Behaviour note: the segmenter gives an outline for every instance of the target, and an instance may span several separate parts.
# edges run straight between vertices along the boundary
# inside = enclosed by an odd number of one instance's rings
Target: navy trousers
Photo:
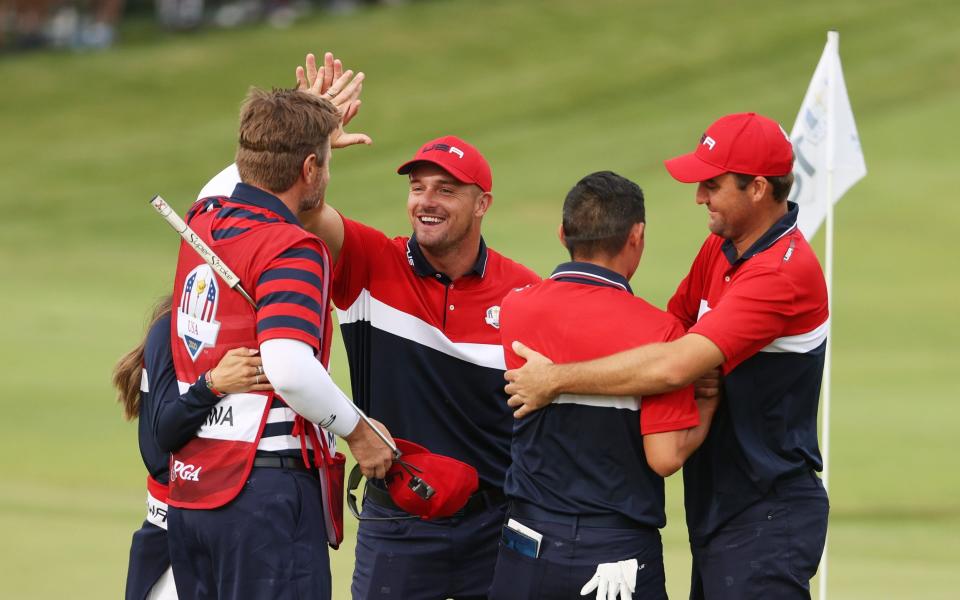
[[[170,558],[167,531],[145,520],[142,527],[133,534],[130,552],[125,594],[125,600],[143,600],[166,570],[170,567]]]
[[[382,599],[404,600],[484,599],[492,579],[500,531],[506,508],[502,505],[479,510],[466,516],[431,520],[361,521],[358,533],[352,592],[354,600]],[[407,513],[384,507],[365,499],[362,512],[365,517],[407,516]]]
[[[706,541],[691,542],[693,564],[690,600],[749,600],[753,599],[810,600],[809,581],[816,573],[825,542],[829,508],[827,495],[819,478],[812,471],[807,475],[776,484],[764,499],[750,507],[726,524]]]
[[[588,596],[580,596],[580,589],[595,575],[597,564],[637,558],[639,570],[637,574],[635,600],[667,600],[660,533],[656,528],[626,528],[584,527],[575,522],[563,524],[520,517],[512,517],[517,521],[543,535],[538,558],[527,556],[501,544],[493,582],[489,592],[489,600],[582,600],[596,597],[596,591]]]
[[[178,595],[181,600],[240,600],[269,599],[300,600],[329,599],[331,595],[331,578],[319,479],[306,471],[275,468],[254,468],[242,491],[233,501],[218,509],[198,510],[170,508],[168,515],[170,554]]]

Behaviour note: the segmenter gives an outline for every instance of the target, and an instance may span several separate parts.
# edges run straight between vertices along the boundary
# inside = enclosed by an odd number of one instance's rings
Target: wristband
[[[222,398],[225,394],[216,389],[213,384],[212,380],[211,371],[204,372],[203,379],[204,383],[207,389],[217,397]]]

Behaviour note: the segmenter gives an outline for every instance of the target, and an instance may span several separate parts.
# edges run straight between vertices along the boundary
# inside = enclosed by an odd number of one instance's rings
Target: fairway
[[[772,116],[790,130],[830,28],[840,30],[840,53],[869,174],[837,204],[833,325],[833,401],[831,454],[830,597],[847,600],[955,598],[960,587],[960,480],[954,458],[960,407],[959,249],[953,237],[960,223],[960,204],[954,197],[960,81],[960,12],[954,1],[821,1],[673,2],[432,0],[363,10],[350,15],[317,14],[289,29],[253,28],[186,35],[159,34],[143,23],[131,22],[126,43],[101,54],[0,55],[0,182],[0,279],[4,293],[0,368],[6,383],[0,441],[0,598],[121,598],[131,533],[142,523],[145,473],[137,450],[136,425],[123,422],[108,379],[115,360],[138,340],[152,300],[170,290],[178,240],[147,203],[158,192],[181,214],[205,182],[233,159],[239,104],[249,86],[290,86],[305,52],[332,49],[351,67],[366,72],[362,110],[351,128],[371,135],[375,144],[335,152],[327,200],[342,212],[394,235],[407,235],[406,184],[394,171],[423,141],[450,132],[481,148],[493,167],[495,202],[484,223],[486,243],[544,275],[567,257],[555,237],[563,197],[571,185],[588,172],[610,169],[639,183],[647,196],[647,246],[632,289],[663,308],[706,236],[706,211],[693,203],[694,187],[674,182],[661,160],[691,150],[706,126],[721,114],[751,110]],[[686,598],[690,570],[679,475],[668,481],[668,526],[663,533],[670,597]],[[347,543],[332,555],[335,599],[348,599],[356,521],[347,514]],[[335,380],[349,390],[345,356],[338,338],[333,358]]]

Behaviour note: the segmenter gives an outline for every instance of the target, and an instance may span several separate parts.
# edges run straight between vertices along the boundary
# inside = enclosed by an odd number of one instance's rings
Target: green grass
[[[344,16],[319,15],[284,31],[261,28],[178,36],[144,33],[111,52],[83,55],[0,56],[0,182],[0,274],[3,318],[0,363],[5,382],[0,442],[0,598],[109,598],[121,595],[130,535],[143,518],[143,479],[134,426],[122,422],[108,382],[112,362],[138,339],[150,301],[170,288],[176,240],[146,205],[153,193],[161,193],[182,211],[203,183],[232,158],[238,104],[249,85],[288,85],[305,51],[331,49],[368,75],[363,110],[354,127],[372,135],[376,144],[336,154],[329,200],[341,210],[393,234],[405,234],[404,186],[393,171],[423,140],[448,132],[464,136],[484,150],[494,167],[496,202],[484,226],[489,244],[544,274],[564,257],[554,236],[562,195],[580,176],[609,168],[639,181],[648,196],[648,247],[633,287],[663,306],[705,236],[705,214],[693,203],[693,189],[670,180],[661,159],[690,150],[706,125],[727,111],[758,110],[791,126],[830,27],[841,31],[841,53],[869,173],[837,206],[830,563],[831,598],[953,598],[959,585],[960,480],[952,456],[960,401],[957,243],[960,205],[951,197],[956,164],[956,108],[960,103],[960,13],[951,1],[803,2],[629,2],[566,0],[531,2],[419,2]],[[673,597],[686,596],[688,562],[678,480],[668,486],[670,524],[664,533],[669,589]],[[346,598],[354,551],[349,543],[333,556],[336,598]],[[345,359],[338,349],[335,376],[346,387]]]

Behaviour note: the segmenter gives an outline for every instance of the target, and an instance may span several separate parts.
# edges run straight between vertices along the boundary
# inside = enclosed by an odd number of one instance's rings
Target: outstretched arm
[[[371,137],[361,133],[347,133],[344,129],[356,115],[361,105],[360,95],[365,75],[361,72],[353,76],[353,71],[343,71],[342,62],[334,57],[332,53],[325,52],[323,66],[318,67],[314,54],[307,54],[305,58],[305,66],[298,66],[296,70],[298,89],[329,100],[341,113],[341,122],[337,134],[331,138],[331,148],[343,148],[351,145],[372,143]],[[301,214],[301,221],[305,229],[321,238],[327,246],[335,263],[338,259],[344,238],[343,222],[339,213],[325,202],[321,207]]]
[[[324,203],[321,207],[304,212],[299,215],[302,226],[308,231],[320,238],[327,245],[334,265],[337,261],[344,241],[344,224],[341,216],[330,204]]]
[[[520,418],[549,404],[560,393],[596,394],[600,395],[639,396],[662,393],[688,385],[709,370],[723,363],[724,357],[718,346],[706,337],[696,334],[687,334],[671,342],[650,344],[591,361],[576,363],[556,364],[518,342],[513,342],[514,351],[528,361],[521,368],[507,371],[505,377],[508,383],[505,389],[510,396],[507,404],[516,409],[513,416]]]
[[[306,54],[305,65],[296,67],[297,89],[329,100],[340,113],[341,119],[338,129],[331,137],[331,147],[337,149],[359,144],[369,145],[373,142],[368,135],[361,133],[348,133],[344,129],[358,113],[361,105],[360,95],[365,76],[362,72],[355,74],[350,70],[344,71],[341,61],[336,58],[328,51],[324,56],[324,66],[318,67],[314,54]],[[342,218],[332,207],[325,203],[321,208],[301,213],[300,218],[303,227],[322,239],[330,250],[333,260],[337,261],[343,242],[344,235]],[[227,167],[204,186],[198,198],[220,195],[229,196],[240,179],[235,163]]]

